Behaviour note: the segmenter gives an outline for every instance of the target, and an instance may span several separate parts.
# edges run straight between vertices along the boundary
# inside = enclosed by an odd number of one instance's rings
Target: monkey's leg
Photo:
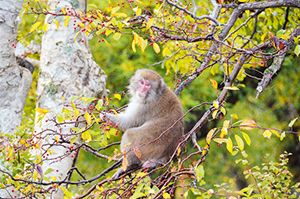
[[[118,169],[118,170],[112,177],[112,179],[117,179],[125,173],[132,171],[134,171],[140,168],[141,168],[141,162],[134,153],[135,152],[128,152],[126,155],[126,160],[127,158],[128,165],[125,171],[124,172],[123,168]]]

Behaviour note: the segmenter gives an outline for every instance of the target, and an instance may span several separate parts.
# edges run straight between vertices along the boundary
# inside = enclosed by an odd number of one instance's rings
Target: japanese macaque
[[[142,69],[137,71],[130,79],[129,91],[132,96],[128,105],[125,111],[117,115],[113,114],[106,114],[105,116],[106,120],[110,121],[116,125],[124,132],[121,143],[121,151],[128,162],[125,172],[121,167],[111,178],[116,179],[126,172],[140,168],[152,169],[169,161],[181,139],[184,131],[184,124],[183,120],[178,121],[184,114],[181,104],[176,95],[168,88],[163,79],[157,72],[149,69]],[[166,131],[169,127],[170,129]]]

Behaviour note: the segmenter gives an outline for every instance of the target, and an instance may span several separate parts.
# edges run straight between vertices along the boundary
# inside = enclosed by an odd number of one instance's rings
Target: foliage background
[[[227,113],[224,119],[230,119],[232,114],[237,114],[240,119],[250,118],[257,122],[260,126],[288,130],[288,123],[294,118],[299,116],[300,111],[299,92],[300,78],[299,57],[288,56],[284,62],[278,76],[274,78],[271,86],[255,100],[256,91],[255,90],[258,80],[246,77],[241,83],[246,87],[240,87],[240,91],[232,91],[227,98],[226,107]],[[143,68],[150,68],[156,70],[164,77],[167,84],[174,89],[175,79],[175,72],[160,64],[155,64],[165,58],[160,54],[156,54],[152,48],[147,48],[143,54],[140,49],[135,53],[131,49],[132,35],[123,35],[121,39],[117,41],[110,36],[105,38],[107,42],[98,42],[99,38],[95,37],[89,41],[95,61],[104,69],[108,76],[107,88],[111,91],[111,104],[120,107],[129,101],[123,96],[121,101],[113,98],[113,94],[126,92],[129,79],[136,69]],[[279,154],[286,150],[294,154],[290,158],[289,167],[294,175],[294,182],[300,182],[300,163],[299,142],[298,137],[288,133],[283,141],[273,135],[270,140],[262,136],[263,130],[255,130],[248,131],[252,141],[251,146],[245,146],[251,165],[261,165],[265,160],[265,155],[270,154],[268,161],[277,161]],[[228,183],[230,187],[234,189],[238,188],[235,180],[239,179],[249,184],[242,173],[248,167],[241,164],[236,164],[235,160],[241,158],[240,154],[233,156],[228,152],[224,143],[220,146],[214,142],[203,166],[205,167],[204,187],[209,188],[216,184]],[[203,102],[211,102],[216,98],[217,94],[210,84],[210,78],[220,82],[224,78],[219,68],[212,68],[211,70],[207,70],[195,81],[183,91],[179,97],[186,111],[192,107]],[[101,172],[111,164],[104,160],[100,160],[81,150],[77,166],[82,169],[88,179]],[[24,111],[23,124],[22,128],[33,129],[36,84],[38,73],[38,68],[34,73],[34,82],[30,91]],[[25,45],[27,41],[41,42],[39,34],[26,35],[36,16],[29,15],[22,18],[22,23],[19,28],[21,40]],[[281,9],[274,9],[265,13],[266,17],[261,19],[259,23],[268,24],[274,22],[272,32],[278,31],[283,19],[279,17],[285,12]],[[222,126],[222,120],[208,122],[197,134],[200,146],[205,146],[205,137],[209,129],[215,126]],[[206,108],[202,107],[191,112],[185,119],[187,132],[204,112]],[[89,0],[88,4],[93,4],[103,10],[109,5],[109,1]],[[111,130],[112,141],[121,140],[121,134],[115,135],[116,131]],[[96,138],[100,131],[96,125],[92,133]],[[300,122],[296,121],[293,130],[299,132]],[[107,151],[107,155],[112,156],[117,147]],[[256,70],[264,71],[264,66],[258,64]],[[146,2],[144,7],[154,7],[155,4]],[[247,73],[257,75],[254,70],[246,69]],[[241,31],[250,32],[252,27],[248,26]],[[192,146],[190,142],[185,150],[192,151]],[[116,5],[121,1],[111,0],[111,5]],[[203,1],[203,5],[210,6],[208,1]],[[258,30],[260,37],[265,30]],[[125,10],[129,11],[128,5],[121,9]],[[73,181],[79,177],[75,173]],[[97,148],[98,142],[92,143]],[[202,15],[207,11],[203,9]],[[95,7],[91,5],[87,8]]]

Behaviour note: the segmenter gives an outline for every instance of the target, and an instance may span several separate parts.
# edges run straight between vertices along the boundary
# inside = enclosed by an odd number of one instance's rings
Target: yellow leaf
[[[121,34],[117,32],[115,33],[114,33],[113,37],[116,41],[120,39],[121,38]]]
[[[55,23],[57,27],[58,30],[59,28],[59,22],[55,19],[53,17],[53,20]]]
[[[147,31],[150,27],[151,29],[151,25],[152,26],[154,22],[154,18],[152,18],[147,22],[146,29]]]
[[[231,87],[224,87],[224,89],[233,90],[239,90],[239,88],[234,86],[229,86]]]
[[[228,134],[228,129],[224,127],[222,127],[220,137],[222,139],[225,137],[223,136]]]
[[[106,97],[106,101],[107,105],[109,105],[109,101],[108,97]]]
[[[215,90],[216,88],[217,90],[218,84],[214,79],[210,79],[211,83],[211,84]]]
[[[136,176],[136,178],[142,177],[146,175],[147,175],[147,173],[141,172],[139,172]]]
[[[89,131],[84,131],[86,132],[83,132],[81,136],[84,141],[86,141],[90,142],[92,139],[91,135],[90,135]]]
[[[66,28],[69,23],[70,17],[70,16],[65,16],[64,19],[64,25]]]
[[[217,110],[219,107],[219,102],[215,100],[213,103],[213,105]]]
[[[171,199],[171,197],[168,193],[164,192],[166,193],[163,193],[163,198],[167,199]]]
[[[247,144],[250,146],[251,142],[251,140],[249,136],[247,136],[249,135],[243,132],[242,133],[244,138]]]
[[[81,26],[81,27],[85,29],[85,27],[83,23],[81,22],[77,22],[77,24]]]
[[[132,48],[133,52],[136,52],[135,43],[136,43],[134,39],[132,42]]]
[[[125,147],[124,148],[132,144],[133,143],[129,143],[127,144],[121,147]]]
[[[212,118],[215,119],[218,112],[218,110],[215,110],[212,114]]]
[[[235,134],[235,138],[239,147],[242,152],[244,148],[244,143],[240,136],[236,135]]]
[[[114,7],[111,11],[111,15],[112,15],[117,12],[120,8],[121,7],[116,6],[118,7]]]
[[[228,128],[230,123],[230,121],[229,120],[225,120],[223,123],[223,127],[226,128]]]
[[[117,110],[112,110],[116,116],[118,113],[115,111]]]
[[[137,16],[141,15],[142,11],[141,8],[138,8],[136,12],[136,16]]]
[[[233,152],[233,144],[231,139],[230,136],[227,140],[226,147],[228,151],[232,154]]]
[[[225,114],[226,116],[226,109],[223,107],[220,108],[220,109],[224,116]]]
[[[137,147],[133,147],[132,150],[138,158],[140,161],[141,159],[141,155],[140,151]]]
[[[122,163],[122,167],[125,172],[126,170],[128,165],[128,161],[125,154],[124,155]]]
[[[90,114],[87,112],[86,111],[84,116],[86,120],[88,125],[90,125],[92,121]]]
[[[74,197],[73,196],[64,186],[60,186],[61,189],[63,190],[64,194],[70,198]]]
[[[158,44],[157,43],[153,43],[153,47],[154,51],[158,54],[160,52],[160,48]]]
[[[19,175],[21,174],[16,174],[15,179],[24,179],[24,176]]]
[[[281,133],[280,138],[281,142],[285,136],[286,138],[286,133],[284,131],[283,133]]]
[[[102,20],[103,19],[103,15],[102,15],[100,10],[97,10],[97,13],[98,17]]]
[[[264,130],[263,136],[270,139],[270,138],[272,134],[270,130],[266,130],[265,132]]]
[[[143,42],[141,48],[142,52],[144,52],[146,47],[147,47],[148,43],[148,41],[147,40],[143,40]]]
[[[278,137],[280,137],[279,133],[275,130],[269,130]]]
[[[58,143],[59,141],[59,137],[57,136],[55,136],[55,139]]]
[[[40,108],[36,108],[35,110],[41,114],[45,114],[51,111],[48,111],[50,110]]]
[[[24,188],[22,192],[25,194],[29,192],[30,191],[32,187],[31,186],[33,185],[29,185],[25,188]]]
[[[214,129],[211,129],[208,133],[206,137],[207,144],[210,144],[213,133],[215,132],[216,128],[212,128]]]
[[[19,144],[21,144],[21,145],[26,143],[26,141],[22,139],[20,141],[19,139]]]
[[[181,147],[179,147],[177,152],[177,156],[179,156],[181,151]]]
[[[44,33],[45,32],[48,30],[49,26],[48,22],[47,24],[46,22],[43,26]]]
[[[248,119],[244,120],[240,125],[240,128],[243,130],[249,130],[253,129],[253,127],[257,126],[254,120]]]
[[[293,127],[294,124],[298,118],[298,117],[294,119],[289,123],[288,127],[291,127],[289,128]]]
[[[115,94],[114,97],[119,100],[121,100],[121,95],[119,94]]]
[[[218,143],[220,144],[228,142],[227,141],[227,139],[215,138],[213,140]]]
[[[78,31],[75,36],[74,39],[74,43],[76,40],[76,39],[81,31]]]
[[[39,21],[37,22],[31,26],[29,33],[30,32],[31,33],[36,30],[36,28],[42,23]]]
[[[238,118],[237,114],[234,114],[230,116],[234,118],[237,119],[238,119]]]

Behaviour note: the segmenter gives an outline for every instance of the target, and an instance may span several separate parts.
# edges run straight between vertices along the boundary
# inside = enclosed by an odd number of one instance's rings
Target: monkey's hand
[[[101,120],[107,123],[111,123],[115,125],[115,123],[113,119],[112,114],[105,112],[101,112],[100,115]]]

